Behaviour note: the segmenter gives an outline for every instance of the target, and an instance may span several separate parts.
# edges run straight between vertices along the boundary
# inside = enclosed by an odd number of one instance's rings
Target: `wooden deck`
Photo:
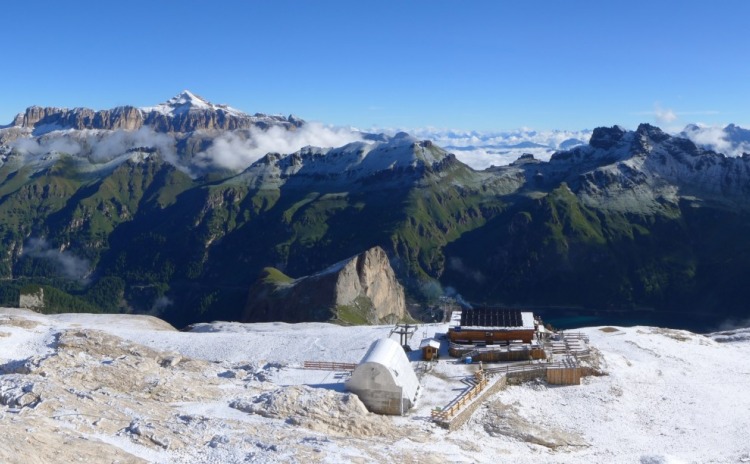
[[[574,357],[566,361],[553,363],[538,363],[509,365],[487,369],[477,372],[473,378],[468,377],[462,381],[469,387],[442,409],[432,411],[431,419],[440,426],[451,430],[455,430],[466,421],[478,406],[490,393],[494,393],[506,385],[508,379],[518,378],[525,380],[536,378],[545,378],[550,384],[563,385],[579,385],[582,371]]]

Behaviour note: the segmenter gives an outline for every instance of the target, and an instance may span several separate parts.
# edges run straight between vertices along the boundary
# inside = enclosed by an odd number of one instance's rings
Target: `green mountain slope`
[[[306,149],[289,156],[268,155],[241,173],[216,173],[195,179],[161,159],[155,149],[134,153],[129,161],[95,172],[70,156],[58,156],[38,166],[7,162],[0,168],[0,304],[14,304],[22,286],[44,284],[63,306],[80,301],[80,307],[159,314],[178,326],[205,320],[241,318],[249,292],[260,276],[307,276],[378,245],[385,251],[411,301],[430,302],[449,285],[472,301],[496,304],[630,309],[643,307],[680,313],[713,312],[719,317],[748,317],[748,290],[742,279],[750,269],[750,209],[743,195],[750,160],[726,158],[667,135],[648,125],[632,133],[616,128],[595,130],[591,145],[555,155],[548,164],[527,157],[517,164],[476,173],[437,146],[400,135],[387,142],[373,144],[355,143],[334,150]]]

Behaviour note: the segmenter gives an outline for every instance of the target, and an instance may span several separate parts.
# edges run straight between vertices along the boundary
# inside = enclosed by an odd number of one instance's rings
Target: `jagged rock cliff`
[[[291,322],[336,320],[346,323],[380,323],[401,320],[407,315],[403,287],[398,283],[385,251],[379,247],[374,247],[356,256],[338,263],[319,273],[293,280],[274,269],[267,269],[261,279],[251,288],[243,320],[250,321],[286,321]]]
[[[138,108],[131,106],[125,106],[99,111],[87,108],[64,108],[32,106],[16,116],[12,123],[13,127],[32,129],[38,132],[60,129],[136,130],[147,125],[158,132],[176,132],[181,133],[199,130],[231,130],[257,128],[266,129],[272,126],[280,126],[290,130],[300,126],[305,122],[293,116],[287,117],[261,114],[249,115],[226,105],[213,104],[186,90],[162,104],[151,107]]]
[[[28,128],[35,128],[46,125],[62,128],[79,129],[135,130],[143,126],[143,114],[139,109],[131,106],[118,107],[113,109],[97,111],[87,108],[76,108],[72,109],[64,108],[32,106],[16,116],[13,122],[13,126]]]

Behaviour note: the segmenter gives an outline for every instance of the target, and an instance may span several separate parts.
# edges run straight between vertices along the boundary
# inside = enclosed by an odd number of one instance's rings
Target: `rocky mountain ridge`
[[[260,189],[279,188],[283,186],[290,188],[312,188],[316,190],[345,189],[354,186],[380,188],[391,183],[400,181],[411,183],[429,173],[438,175],[451,164],[458,163],[455,156],[428,141],[421,141],[404,133],[400,133],[393,137],[385,137],[383,141],[369,142],[356,142],[337,148],[306,147],[289,155],[270,153],[254,163],[238,176],[229,180],[231,184],[239,183]]]
[[[12,127],[31,129],[36,136],[54,130],[85,130],[90,129],[135,131],[147,125],[157,132],[174,133],[182,133],[200,130],[230,130],[249,129],[254,127],[264,129],[274,126],[292,129],[302,126],[305,122],[293,116],[286,117],[262,114],[249,115],[228,106],[213,104],[187,90],[157,106],[139,108],[131,106],[123,106],[106,110],[95,110],[87,108],[65,108],[32,106],[16,116],[12,123]]]
[[[615,211],[637,213],[663,210],[666,205],[673,205],[682,197],[696,197],[725,204],[731,207],[750,208],[750,156],[731,157],[700,147],[688,139],[672,136],[649,124],[642,124],[634,131],[628,131],[618,126],[594,129],[589,144],[566,151],[556,152],[548,162],[539,162],[527,156],[506,167],[494,168],[490,170],[500,177],[523,173],[523,182],[517,185],[519,190],[546,190],[565,183],[588,205]]]

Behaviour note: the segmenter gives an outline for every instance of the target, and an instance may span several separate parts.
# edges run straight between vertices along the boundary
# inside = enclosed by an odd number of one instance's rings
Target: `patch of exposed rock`
[[[52,421],[44,421],[42,427],[37,420],[21,417],[13,417],[12,419],[4,418],[0,423],[0,462],[8,464],[41,464],[77,462],[100,463],[140,464],[148,461],[95,438],[84,437],[75,430],[68,430],[63,427],[56,427]]]
[[[396,437],[405,433],[403,429],[395,429],[392,422],[385,417],[370,413],[356,395],[349,393],[344,394],[329,390],[304,386],[292,386],[269,391],[248,399],[240,398],[230,403],[231,407],[241,411],[270,418],[283,420],[292,425],[301,426],[320,433],[342,435],[359,438],[372,436],[387,437]]]
[[[195,439],[206,439],[190,432],[181,425],[172,403],[184,401],[206,401],[220,396],[219,384],[222,380],[216,374],[217,368],[207,362],[188,359],[151,349],[96,330],[67,330],[57,334],[53,354],[32,357],[23,362],[6,364],[0,377],[0,405],[10,408],[33,429],[41,433],[33,441],[50,444],[68,440],[65,433],[59,433],[60,427],[77,430],[72,443],[80,441],[79,434],[115,436],[149,448],[178,450],[191,445]],[[88,462],[103,462],[86,458],[89,452],[101,456],[123,456],[122,462],[143,462],[119,451],[111,445],[87,440],[86,446],[65,451],[59,458],[37,462],[70,462],[82,459]],[[45,456],[46,450],[37,456]]]
[[[521,416],[515,406],[505,404],[499,401],[493,401],[487,405],[486,412],[482,419],[484,429],[490,436],[497,437],[503,436],[552,449],[570,446],[589,446],[579,434],[533,422]]]
[[[0,326],[5,326],[22,328],[27,329],[32,329],[40,325],[40,323],[36,321],[17,316],[9,315],[3,315],[0,319]]]
[[[288,322],[325,321],[338,318],[344,322],[351,322],[355,319],[367,323],[389,323],[403,319],[407,316],[404,289],[397,280],[386,253],[381,247],[374,247],[356,256],[338,263],[316,274],[293,280],[274,270],[270,271],[251,288],[245,312],[245,321],[284,321]],[[280,275],[284,279],[270,279],[271,272]]]
[[[15,331],[9,337],[24,336],[19,330],[49,335],[46,354],[18,360],[7,360],[0,368],[0,462],[32,464],[67,462],[114,463],[273,462],[319,462],[339,457],[342,451],[336,440],[352,446],[345,456],[367,456],[367,463],[386,459],[376,451],[359,450],[355,436],[400,437],[387,419],[369,414],[356,397],[325,390],[294,387],[269,399],[260,395],[269,387],[248,373],[280,367],[241,365],[229,375],[224,364],[195,360],[174,352],[156,350],[101,331],[81,328],[55,331],[45,324],[14,315],[0,320]],[[308,430],[301,437],[298,428],[231,408],[230,401],[242,396],[268,399],[252,403],[269,417],[289,417],[291,423],[304,425]],[[151,320],[144,318],[135,324],[151,325]],[[162,327],[155,326],[154,336],[159,337]]]

